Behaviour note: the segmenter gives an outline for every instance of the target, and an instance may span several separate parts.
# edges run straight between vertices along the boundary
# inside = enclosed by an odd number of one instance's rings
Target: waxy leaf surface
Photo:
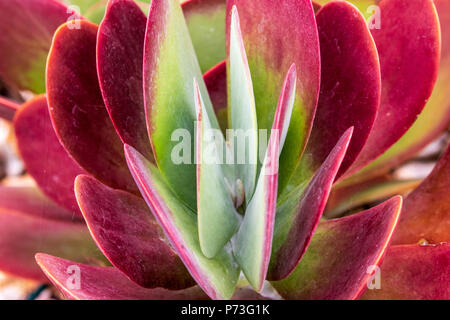
[[[444,243],[437,245],[408,245],[392,246],[387,252],[383,262],[380,267],[380,288],[366,291],[362,298],[366,300],[391,300],[395,299],[408,300],[450,300],[450,288],[448,284],[450,283],[450,244]]]
[[[306,250],[316,229],[326,205],[330,191],[341,164],[344,158],[352,136],[353,129],[349,128],[340,139],[317,173],[309,183],[303,193],[299,196],[294,192],[293,198],[286,201],[278,208],[276,218],[271,263],[269,267],[269,280],[280,280],[286,277],[295,269]]]
[[[194,79],[195,99],[197,111],[196,149],[197,177],[197,207],[199,240],[202,251],[205,256],[212,258],[223,248],[237,230],[239,222],[238,214],[235,207],[230,191],[226,187],[235,181],[226,181],[223,170],[224,166],[223,161],[223,151],[225,147],[225,142],[221,131],[216,130],[215,134],[212,130],[210,121],[206,112],[202,98],[196,81]]]
[[[43,93],[45,90],[45,69],[47,56],[51,43],[53,34],[60,25],[71,19],[76,19],[81,17],[70,10],[63,4],[55,0],[0,0],[0,32],[2,35],[0,38],[0,76],[4,82],[15,88],[20,89],[29,90],[36,93]]]
[[[207,295],[198,287],[175,291],[161,288],[149,289],[141,287],[131,281],[117,269],[110,267],[101,267],[82,264],[45,254],[39,254],[35,256],[39,265],[52,282],[64,295],[67,299],[76,300],[208,300]],[[70,266],[74,266],[78,267],[82,276],[79,290],[74,286],[69,286],[67,281],[68,275],[67,271]]]
[[[146,24],[146,17],[140,8],[131,0],[113,0],[108,3],[107,11],[98,31],[97,46],[97,66],[99,82],[106,108],[122,141],[132,146],[149,159],[153,159],[146,123],[142,80],[143,65],[143,53]]]
[[[296,167],[307,141],[314,116],[319,92],[320,76],[320,64],[319,41],[314,13],[311,1],[307,0],[287,0],[283,1],[273,0],[233,0],[227,2],[227,35],[230,31],[232,6],[236,5],[239,14],[242,33],[253,83],[257,114],[258,129],[270,130],[274,117],[278,97],[282,87],[284,77],[293,62],[297,69],[297,85],[294,108],[284,150],[280,159],[280,165],[279,184],[281,189],[285,186]],[[265,151],[265,144],[258,147]],[[227,38],[227,49],[231,45]]]
[[[152,142],[155,158],[162,175],[176,195],[192,209],[196,207],[196,167],[193,160],[194,154],[194,132],[196,117],[194,98],[193,78],[197,79],[202,97],[213,128],[219,128],[202,76],[180,5],[178,0],[153,0],[150,8],[144,50],[144,91],[148,130]]]
[[[401,197],[395,197],[373,208],[358,214],[338,219],[321,222],[316,230],[305,255],[296,268],[288,277],[283,280],[272,283],[281,296],[287,299],[335,300],[356,299],[366,287],[372,269],[367,269],[379,264],[380,260],[384,254],[396,225],[401,208]]]
[[[47,89],[49,109],[53,124],[58,137],[68,152],[79,164],[85,170],[104,183],[115,188],[137,192],[136,186],[128,170],[123,153],[123,145],[116,132],[106,109],[100,92],[96,68],[96,52],[97,26],[87,21],[79,21],[80,29],[72,29],[69,24],[65,24],[59,28],[55,35],[47,63]]]
[[[82,218],[76,201],[74,193],[74,181],[76,176],[85,172],[69,155],[58,139],[52,125],[48,109],[47,100],[45,96],[41,95],[24,104],[17,113],[14,122],[15,133],[19,150],[28,172],[34,179],[40,188],[44,193],[58,204],[74,213],[77,217]]]
[[[278,185],[279,167],[279,156],[282,151],[291,118],[294,103],[297,77],[295,65],[292,65],[285,79],[275,116],[271,133],[265,157],[259,176],[255,192],[246,209],[245,215],[233,245],[234,254],[247,279],[253,288],[257,291],[261,290],[266,278],[272,247],[272,241],[275,218]]]
[[[228,247],[221,250],[214,259],[209,259],[202,253],[199,242],[197,219],[194,213],[180,202],[164,182],[158,170],[132,147],[125,145],[125,151],[130,170],[134,176],[144,198],[174,248],[196,282],[212,299],[229,299],[233,294],[239,274],[239,270]]]
[[[162,230],[142,199],[124,191],[111,189],[91,177],[80,175],[76,181],[75,190],[79,204],[88,227],[94,240],[111,263],[136,283],[147,288],[161,287],[175,290],[189,287],[195,284],[183,264],[167,241]]]

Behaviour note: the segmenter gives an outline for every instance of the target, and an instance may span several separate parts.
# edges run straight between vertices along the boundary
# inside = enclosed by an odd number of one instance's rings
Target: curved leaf
[[[279,280],[285,278],[295,269],[306,250],[323,213],[331,188],[347,150],[353,133],[353,127],[345,132],[336,145],[317,173],[300,196],[295,195],[292,199],[284,202],[278,209],[276,217],[271,263],[269,267],[268,280]],[[294,206],[291,203],[293,200]]]
[[[58,139],[53,128],[49,114],[46,96],[41,95],[24,104],[17,113],[14,122],[14,127],[19,151],[24,162],[27,170],[44,193],[58,204],[74,213],[77,217],[81,218],[81,213],[78,207],[73,190],[75,177],[85,172],[69,155]]]
[[[246,203],[248,203],[252,197],[256,182],[258,153],[258,127],[252,81],[248,64],[241,32],[238,13],[235,5],[231,12],[230,40],[229,49],[230,50],[229,57],[231,104],[230,110],[231,126],[235,135],[231,141],[233,141],[233,147],[238,161],[234,161],[235,165],[237,177],[240,178],[244,186]],[[245,149],[240,148],[243,144]]]
[[[341,1],[328,3],[316,14],[321,51],[321,83],[319,99],[313,127],[305,152],[293,178],[298,180],[309,179],[311,172],[315,172],[324,161],[338,140],[349,127],[354,126],[354,134],[340,169],[337,177],[344,173],[357,157],[367,140],[375,119],[380,100],[381,86],[380,66],[376,47],[365,20],[355,7],[345,2]],[[297,185],[302,181],[296,181]]]
[[[209,299],[198,286],[189,289],[174,291],[161,288],[149,289],[141,287],[131,281],[115,268],[91,266],[77,263],[67,260],[44,254],[36,254],[36,261],[53,284],[63,293],[66,298],[73,300],[204,300]],[[79,289],[73,285],[70,278],[76,267],[81,277]]]
[[[211,124],[205,109],[203,101],[196,81],[194,78],[195,99],[197,111],[196,150],[197,176],[197,207],[199,239],[201,248],[204,255],[210,258],[214,257],[226,244],[237,230],[239,222],[238,214],[233,201],[232,196],[227,188],[227,184],[234,183],[234,181],[227,181],[223,171],[223,155],[220,159],[220,152],[224,149],[225,143],[222,134],[218,129],[215,133],[212,131]]]
[[[263,165],[258,180],[255,192],[246,209],[244,218],[233,244],[235,257],[252,287],[259,292],[262,288],[266,277],[269,264],[272,247],[272,241],[275,218],[276,203],[277,201],[279,158],[283,148],[288,130],[294,103],[296,88],[296,81],[297,77],[295,65],[292,65],[285,79],[278,104],[268,145]]]
[[[47,55],[50,48],[53,34],[60,25],[70,19],[81,18],[78,15],[69,9],[63,4],[55,0],[0,0],[0,31],[2,35],[0,38],[0,76],[4,82],[11,86],[19,89],[30,90],[36,93],[41,93],[45,92],[45,68]]]
[[[430,96],[436,80],[440,56],[440,31],[438,17],[432,0],[382,0],[379,5],[381,17],[381,28],[375,28],[371,30],[376,44],[380,59],[382,85],[381,102],[374,126],[364,147],[357,159],[349,170],[347,176],[357,171],[382,154],[390,147],[408,130],[422,110]]]
[[[448,285],[450,282],[450,244],[444,243],[437,245],[415,245],[393,246],[389,249],[383,262],[380,268],[380,273],[381,277],[379,289],[367,290],[361,298],[367,300],[383,300],[387,299],[391,300],[395,299],[406,300],[450,300],[450,288]]]
[[[284,280],[272,283],[281,296],[287,299],[335,300],[356,299],[364,289],[373,267],[379,264],[381,259],[384,254],[396,225],[401,208],[401,197],[395,197],[373,208],[358,214],[338,219],[325,221],[320,223],[303,258],[293,272]]]
[[[98,76],[104,102],[109,114],[122,141],[132,146],[149,159],[153,159],[150,141],[148,136],[146,123],[142,79],[143,65],[142,67],[146,22],[146,17],[139,7],[131,0],[111,0],[108,4],[105,16],[98,30],[97,45],[97,64]]]
[[[162,287],[174,290],[187,288],[195,284],[183,264],[174,251],[169,245],[161,229],[143,200],[136,196],[120,190],[113,190],[90,177],[81,175],[76,179],[75,190],[79,204],[88,227],[94,240],[102,251],[112,264],[126,275],[133,281],[142,286],[148,288]]]
[[[209,259],[203,255],[199,242],[197,219],[194,213],[180,202],[163,181],[158,170],[132,147],[125,145],[125,151],[130,170],[135,178],[143,196],[174,248],[197,283],[212,299],[229,299],[233,294],[239,275],[239,270],[228,247],[224,249],[213,259]]]
[[[212,124],[212,128],[219,128],[201,73],[189,35],[180,5],[178,0],[152,0],[148,21],[144,51],[144,90],[147,120],[147,125],[155,154],[155,159],[162,174],[170,187],[190,208],[196,208],[196,167],[193,160],[194,153],[193,142],[196,113],[193,93],[194,91],[192,79],[198,79],[200,91],[205,103],[205,108]],[[179,143],[185,147],[181,157],[177,151]],[[182,142],[178,141],[181,136]]]
[[[97,26],[87,21],[79,21],[80,29],[74,29],[68,24],[62,25],[55,34],[47,65],[47,86],[49,110],[57,136],[71,156],[79,163],[81,167],[98,179],[111,187],[137,192],[136,186],[128,170],[123,153],[123,145],[116,132],[106,109],[100,92],[96,70],[96,50]]]
[[[233,0],[227,2],[227,31],[229,35],[231,23],[231,9],[235,4],[239,13],[242,33],[253,83],[256,106],[258,129],[270,130],[274,116],[279,93],[282,87],[284,76],[293,62],[297,69],[297,88],[293,113],[286,141],[286,145],[280,159],[280,167],[279,182],[280,190],[285,186],[296,167],[307,141],[314,116],[319,92],[320,78],[320,63],[319,42],[316,23],[313,8],[310,0],[257,0]],[[260,143],[259,150],[265,150],[266,142]],[[231,44],[227,43],[227,49]]]

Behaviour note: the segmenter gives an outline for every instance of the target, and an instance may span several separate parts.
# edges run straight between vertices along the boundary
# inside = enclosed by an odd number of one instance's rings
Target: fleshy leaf
[[[202,72],[205,72],[221,61],[225,59],[225,28],[226,0],[189,0],[182,3],[182,8],[189,32]]]
[[[232,196],[227,188],[227,184],[234,183],[234,181],[227,181],[222,170],[223,165],[225,141],[220,130],[213,131],[207,114],[204,105],[196,80],[194,80],[194,92],[197,111],[196,150],[197,176],[197,209],[200,246],[204,255],[210,258],[214,257],[226,244],[237,230],[239,222],[238,214],[234,206]]]
[[[130,170],[134,176],[144,198],[179,256],[199,286],[213,299],[229,299],[233,294],[239,274],[239,270],[228,248],[223,249],[213,259],[209,259],[203,255],[199,243],[197,219],[196,215],[180,202],[163,181],[158,169],[131,147],[125,144],[125,151]]]
[[[25,212],[21,212],[6,210],[1,210],[0,215],[0,270],[10,274],[29,279],[45,282],[46,278],[35,262],[34,255],[38,252],[45,252],[82,262],[101,262],[105,259],[92,240],[86,227],[80,223],[76,223],[52,220],[39,217],[35,211],[30,215]]]
[[[171,189],[192,209],[196,207],[196,167],[193,160],[194,155],[193,144],[196,115],[194,97],[193,78],[198,79],[200,91],[205,103],[205,108],[214,129],[219,127],[213,111],[189,35],[180,5],[178,0],[153,0],[150,7],[144,51],[144,91],[148,129],[153,146],[155,159],[162,174]]]
[[[230,110],[231,124],[235,137],[233,137],[235,157],[237,176],[243,182],[245,193],[246,203],[248,203],[252,197],[256,181],[258,154],[258,127],[256,113],[255,100],[250,72],[246,55],[239,22],[239,16],[235,5],[231,12],[231,17],[229,55],[231,106]],[[240,149],[243,144],[244,150]]]
[[[19,104],[11,100],[6,98],[0,97],[0,118],[11,121],[13,120],[15,114],[19,108],[20,106]]]
[[[380,268],[380,288],[366,291],[362,298],[366,300],[450,300],[450,288],[448,285],[450,282],[450,243],[443,243],[438,245],[411,245],[393,246],[388,250],[385,258]]]
[[[405,200],[400,221],[393,238],[393,244],[414,244],[420,241],[425,241],[429,243],[450,242],[450,200],[448,194],[450,186],[450,146],[449,146],[429,176],[423,181],[421,185],[409,194]]]
[[[131,0],[113,0],[108,3],[107,11],[98,31],[97,46],[97,67],[100,86],[106,107],[118,133],[123,142],[132,146],[149,159],[153,158],[146,125],[142,80],[142,66],[146,21],[146,17],[139,7]]]
[[[114,188],[137,192],[136,186],[128,170],[123,152],[123,145],[116,132],[103,102],[99,87],[96,69],[96,52],[97,26],[87,21],[78,21],[80,28],[76,30],[68,24],[62,25],[55,34],[47,65],[47,88],[49,109],[53,124],[58,137],[68,152],[79,164],[85,170],[104,183]]]
[[[297,185],[303,180],[308,179],[321,165],[344,132],[350,127],[354,126],[354,134],[339,172],[338,176],[345,172],[356,158],[366,142],[375,120],[380,99],[381,85],[380,67],[376,47],[365,20],[355,7],[345,2],[332,2],[322,7],[316,16],[317,20],[321,50],[321,83],[319,99],[313,127],[305,152],[294,176]]]
[[[57,138],[50,119],[46,97],[42,95],[34,98],[23,105],[17,113],[14,122],[14,127],[19,151],[24,162],[27,170],[37,183],[40,188],[44,193],[58,204],[74,213],[77,217],[81,218],[81,213],[78,207],[73,190],[74,182],[76,176],[85,172],[69,155]]]
[[[14,212],[23,213],[34,216],[38,218],[63,221],[70,221],[77,220],[78,216],[74,216],[73,212],[68,211],[58,206],[48,198],[42,194],[40,190],[34,187],[18,187],[0,186],[0,212]]]
[[[385,0],[378,3],[381,16],[381,27],[371,29],[376,44],[380,60],[382,84],[381,101],[374,126],[364,147],[357,159],[350,168],[347,175],[354,173],[382,154],[390,147],[408,130],[422,110],[430,96],[437,77],[440,55],[440,32],[438,16],[432,0]]]
[[[229,0],[227,4],[227,31],[229,35],[231,23],[231,9],[235,4],[239,13],[242,33],[253,83],[257,114],[258,129],[270,130],[274,116],[278,96],[281,90],[284,77],[291,64],[295,63],[297,70],[297,88],[294,109],[286,141],[286,145],[280,159],[279,185],[281,189],[285,186],[296,167],[306,144],[312,124],[318,98],[320,81],[320,63],[319,42],[315,17],[312,5],[310,0],[238,0]],[[260,150],[265,150],[267,142],[259,143],[260,154],[265,154]],[[227,36],[227,49],[230,44]]]
[[[114,190],[102,184],[91,177],[82,175],[76,178],[75,193],[88,227],[95,242],[112,264],[139,285],[148,288],[161,287],[175,290],[189,287],[195,284],[181,261],[168,243],[161,229],[145,203],[141,198],[120,190]]]
[[[260,291],[264,283],[266,276],[272,248],[272,239],[274,226],[276,205],[277,200],[279,157],[285,141],[290,121],[294,103],[297,77],[295,65],[292,65],[285,79],[281,94],[275,115],[272,129],[263,165],[260,172],[255,192],[246,209],[244,218],[236,237],[234,245],[233,243],[235,256],[245,275],[249,282],[255,290]]]
[[[45,90],[45,68],[47,55],[50,48],[53,34],[59,25],[71,19],[81,18],[77,14],[70,10],[63,4],[53,0],[0,0],[0,32],[2,35],[0,38],[0,76],[4,82],[13,87],[20,89],[29,90],[36,93],[43,93]]]
[[[373,208],[358,214],[338,219],[325,221],[320,223],[304,256],[294,271],[284,280],[272,283],[281,296],[287,299],[336,300],[354,299],[358,298],[370,277],[370,272],[374,266],[378,265],[386,249],[398,219],[401,208],[401,197],[395,197]]]
[[[228,125],[228,112],[227,108],[228,104],[227,91],[227,82],[226,63],[227,62],[223,61],[212,68],[205,73],[203,77],[217,118],[221,129],[225,135],[226,130],[229,126]]]
[[[293,199],[284,202],[278,209],[276,217],[271,263],[269,267],[268,280],[280,280],[288,276],[295,268],[304,254],[310,242],[314,232],[319,222],[326,205],[330,191],[341,164],[344,158],[352,136],[353,128],[349,128],[340,139],[317,173],[300,196],[294,195]],[[294,204],[292,207],[292,200]]]
[[[149,289],[141,287],[131,281],[117,269],[109,267],[105,267],[91,266],[77,263],[45,254],[36,254],[36,261],[50,280],[64,295],[67,299],[76,300],[204,300],[208,299],[207,295],[198,287],[189,288],[184,290],[174,291],[161,288]],[[71,283],[69,278],[71,275],[70,270],[75,267],[78,269],[82,278],[78,289]]]
[[[440,135],[446,128],[450,121],[450,100],[447,93],[450,91],[450,2],[445,0],[435,0],[434,2],[438,13],[441,27],[442,49],[438,77],[433,92],[427,102],[426,106],[413,124],[400,140],[399,140],[381,156],[355,175],[355,179],[387,172],[392,168],[416,154],[420,150]]]

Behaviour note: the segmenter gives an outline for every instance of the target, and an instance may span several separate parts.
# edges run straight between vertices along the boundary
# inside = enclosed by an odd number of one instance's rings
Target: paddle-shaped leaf
[[[231,9],[235,4],[239,13],[243,40],[252,77],[256,105],[258,129],[270,130],[274,116],[278,97],[281,90],[284,77],[292,63],[296,63],[297,73],[297,86],[294,109],[286,141],[286,145],[280,159],[280,167],[279,182],[280,188],[285,186],[296,167],[306,144],[312,124],[316,107],[319,92],[320,76],[320,63],[319,42],[316,23],[313,8],[310,0],[233,0],[227,2],[227,49],[229,49],[229,35],[231,27]],[[260,141],[259,150],[265,150],[267,142]]]
[[[373,208],[358,214],[339,219],[325,221],[320,223],[304,256],[294,271],[284,280],[272,283],[281,296],[287,299],[312,299],[326,300],[356,299],[366,287],[372,268],[377,265],[384,254],[396,225],[401,208],[401,197],[395,197]]]
[[[143,12],[133,0],[111,0],[108,4],[105,16],[98,30],[97,47],[97,66],[99,82],[106,108],[122,141],[132,146],[149,159],[153,159],[151,148],[146,125],[142,80],[143,62],[143,53],[146,23],[146,18]]]
[[[153,0],[151,4],[147,27],[144,51],[144,91],[147,121],[147,125],[155,154],[155,159],[162,174],[172,190],[192,209],[196,207],[196,167],[193,160],[193,143],[196,114],[194,99],[193,78],[198,79],[200,91],[204,99],[205,107],[213,128],[219,128],[201,73],[189,35],[180,5],[178,0]]]
[[[340,139],[312,180],[300,195],[294,194],[293,198],[286,201],[278,209],[276,217],[271,263],[269,267],[268,280],[280,280],[288,276],[290,272],[295,269],[306,250],[310,242],[314,232],[319,222],[326,205],[331,188],[347,150],[352,136],[353,128],[349,128]]]
[[[434,3],[438,12],[441,29],[442,48],[438,76],[433,92],[427,102],[426,106],[408,131],[390,148],[374,161],[358,173],[355,177],[373,176],[386,172],[414,155],[428,144],[439,136],[443,132],[450,122],[450,100],[447,93],[450,89],[450,2],[446,0],[435,0]]]
[[[231,94],[230,106],[231,126],[233,130],[232,147],[234,151],[237,176],[242,181],[244,186],[246,203],[250,201],[255,187],[258,155],[258,128],[256,114],[255,101],[252,82],[246,54],[239,22],[239,16],[235,5],[231,12],[230,40],[229,51],[230,86]]]
[[[226,0],[188,0],[182,2],[182,8],[189,32],[202,72],[205,72],[221,61],[225,59],[226,55],[225,50],[225,28]]]
[[[448,196],[450,185],[450,145],[429,176],[423,181],[421,185],[409,194],[405,200],[401,217],[393,239],[393,244],[414,244],[420,241],[425,241],[429,243],[450,242],[450,200]]]
[[[275,116],[271,133],[263,165],[260,172],[255,192],[246,210],[244,219],[237,234],[235,243],[233,244],[235,256],[245,275],[249,282],[255,290],[261,291],[267,273],[272,247],[272,240],[275,216],[277,198],[279,157],[284,145],[294,103],[297,77],[295,65],[292,65],[285,79]]]
[[[19,150],[27,170],[37,183],[44,193],[58,204],[69,210],[78,217],[81,218],[81,213],[78,207],[73,190],[75,177],[85,172],[69,155],[58,139],[53,128],[49,114],[46,96],[41,95],[29,101],[23,105],[17,113],[14,122],[15,133]]]
[[[20,105],[17,103],[11,100],[6,98],[0,97],[0,117],[6,120],[12,121],[17,110],[19,109]]]
[[[0,270],[6,273],[29,279],[40,281],[46,281],[45,277],[35,262],[34,255],[38,252],[46,252],[66,258],[82,262],[103,262],[104,258],[92,240],[86,227],[80,223],[74,223],[67,221],[59,221],[42,218],[38,215],[40,211],[28,213],[23,211],[1,210],[0,215]],[[45,201],[41,204],[45,207]],[[21,201],[29,201],[25,199]],[[29,207],[21,209],[28,209]]]
[[[49,109],[53,124],[58,137],[63,145],[69,153],[80,165],[84,169],[98,179],[111,187],[138,192],[135,184],[127,168],[123,152],[123,145],[116,132],[103,102],[99,87],[96,69],[96,52],[97,26],[87,21],[78,21],[80,28],[75,30],[70,24],[63,24],[55,34],[47,65],[47,88]]]
[[[42,253],[36,255],[36,261],[50,280],[64,295],[67,299],[76,300],[205,300],[209,297],[198,287],[176,291],[161,288],[147,289],[139,286],[131,281],[119,271],[116,268],[92,266],[77,263]],[[76,266],[79,270],[82,277],[79,288],[73,285],[70,286],[70,281],[67,281],[70,275],[66,272],[70,266]]]
[[[163,232],[145,203],[141,198],[120,190],[113,190],[90,177],[81,175],[76,178],[75,191],[79,204],[88,227],[94,240],[111,263],[136,283],[147,288],[161,287],[175,290],[189,287],[195,284],[181,261],[168,243]]]
[[[220,130],[213,130],[200,93],[196,80],[194,78],[195,101],[197,110],[196,151],[197,175],[197,209],[200,246],[204,255],[210,258],[214,257],[224,246],[231,238],[237,230],[239,221],[238,214],[235,208],[231,192],[227,189],[227,185],[234,183],[234,181],[227,181],[222,170],[224,155],[225,141]]]
[[[319,168],[344,132],[350,127],[354,126],[354,134],[339,172],[338,177],[351,165],[358,155],[366,142],[374,122],[380,100],[381,86],[380,68],[377,50],[364,18],[355,7],[343,1],[338,2],[332,2],[322,7],[316,16],[321,50],[321,82],[319,100],[312,130],[305,152],[294,176],[297,185],[305,179],[309,179],[314,172]]]
[[[238,266],[234,261],[229,248],[222,249],[213,259],[209,259],[203,255],[199,242],[197,219],[194,213],[180,202],[164,182],[157,168],[149,162],[132,147],[125,145],[125,152],[129,167],[144,198],[179,256],[199,286],[213,299],[229,299],[233,294],[239,274]]]
[[[448,285],[450,282],[450,243],[443,243],[436,245],[410,245],[392,246],[387,252],[380,269],[380,288],[375,290],[367,290],[361,298],[367,300],[383,300],[387,299],[391,300],[395,299],[408,300],[450,300],[450,288]]]
[[[37,93],[43,93],[45,90],[45,68],[47,55],[50,48],[53,34],[59,25],[71,19],[76,19],[81,18],[76,13],[69,9],[63,4],[54,0],[0,0],[0,31],[2,35],[0,38],[0,76],[4,82],[11,86],[19,89],[30,90]]]
[[[379,8],[381,16],[381,28],[372,28],[371,32],[376,44],[380,60],[382,84],[381,101],[374,126],[364,147],[357,159],[350,168],[347,175],[354,173],[382,154],[390,147],[408,130],[422,110],[430,96],[437,77],[440,55],[440,33],[439,22],[435,7],[432,0],[384,0],[379,3]]]

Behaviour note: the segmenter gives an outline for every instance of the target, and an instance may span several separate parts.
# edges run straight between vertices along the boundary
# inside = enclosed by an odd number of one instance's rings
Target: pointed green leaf
[[[147,120],[147,124],[154,151],[154,156],[163,176],[172,190],[191,208],[196,208],[196,167],[193,160],[194,153],[193,146],[194,130],[196,118],[196,113],[193,92],[194,92],[192,78],[198,79],[200,91],[204,99],[206,112],[207,112],[213,128],[219,128],[202,76],[180,5],[178,0],[152,0],[148,21],[144,51],[144,91]],[[180,151],[180,145],[185,147]]]
[[[199,242],[198,227],[196,215],[179,201],[164,182],[157,168],[149,162],[132,147],[125,145],[125,152],[129,167],[141,191],[142,195],[161,226],[172,245],[187,268],[200,287],[213,299],[229,299],[233,294],[239,275],[239,269],[233,258],[229,248],[222,249],[213,259],[209,259],[203,255]]]
[[[214,257],[224,246],[230,239],[237,230],[239,221],[238,214],[235,209],[232,196],[226,187],[235,181],[226,181],[222,170],[222,166],[224,157],[223,152],[225,142],[221,131],[217,129],[213,130],[200,93],[196,80],[194,80],[195,96],[198,117],[196,135],[197,191],[197,209],[199,233],[200,245],[203,253],[208,257]]]
[[[265,280],[270,259],[277,197],[279,157],[283,147],[289,125],[295,97],[296,79],[296,74],[295,65],[292,65],[286,77],[277,108],[264,162],[260,174],[254,195],[247,208],[243,222],[238,232],[234,246],[235,256],[247,279],[255,290],[260,291]]]
[[[230,66],[231,114],[231,126],[233,130],[234,136],[232,141],[234,142],[235,161],[237,172],[237,176],[243,182],[245,190],[246,204],[250,201],[255,187],[258,152],[258,130],[256,114],[255,101],[252,82],[246,54],[241,32],[238,13],[235,5],[231,14],[229,61]],[[246,147],[242,151],[241,147]]]

